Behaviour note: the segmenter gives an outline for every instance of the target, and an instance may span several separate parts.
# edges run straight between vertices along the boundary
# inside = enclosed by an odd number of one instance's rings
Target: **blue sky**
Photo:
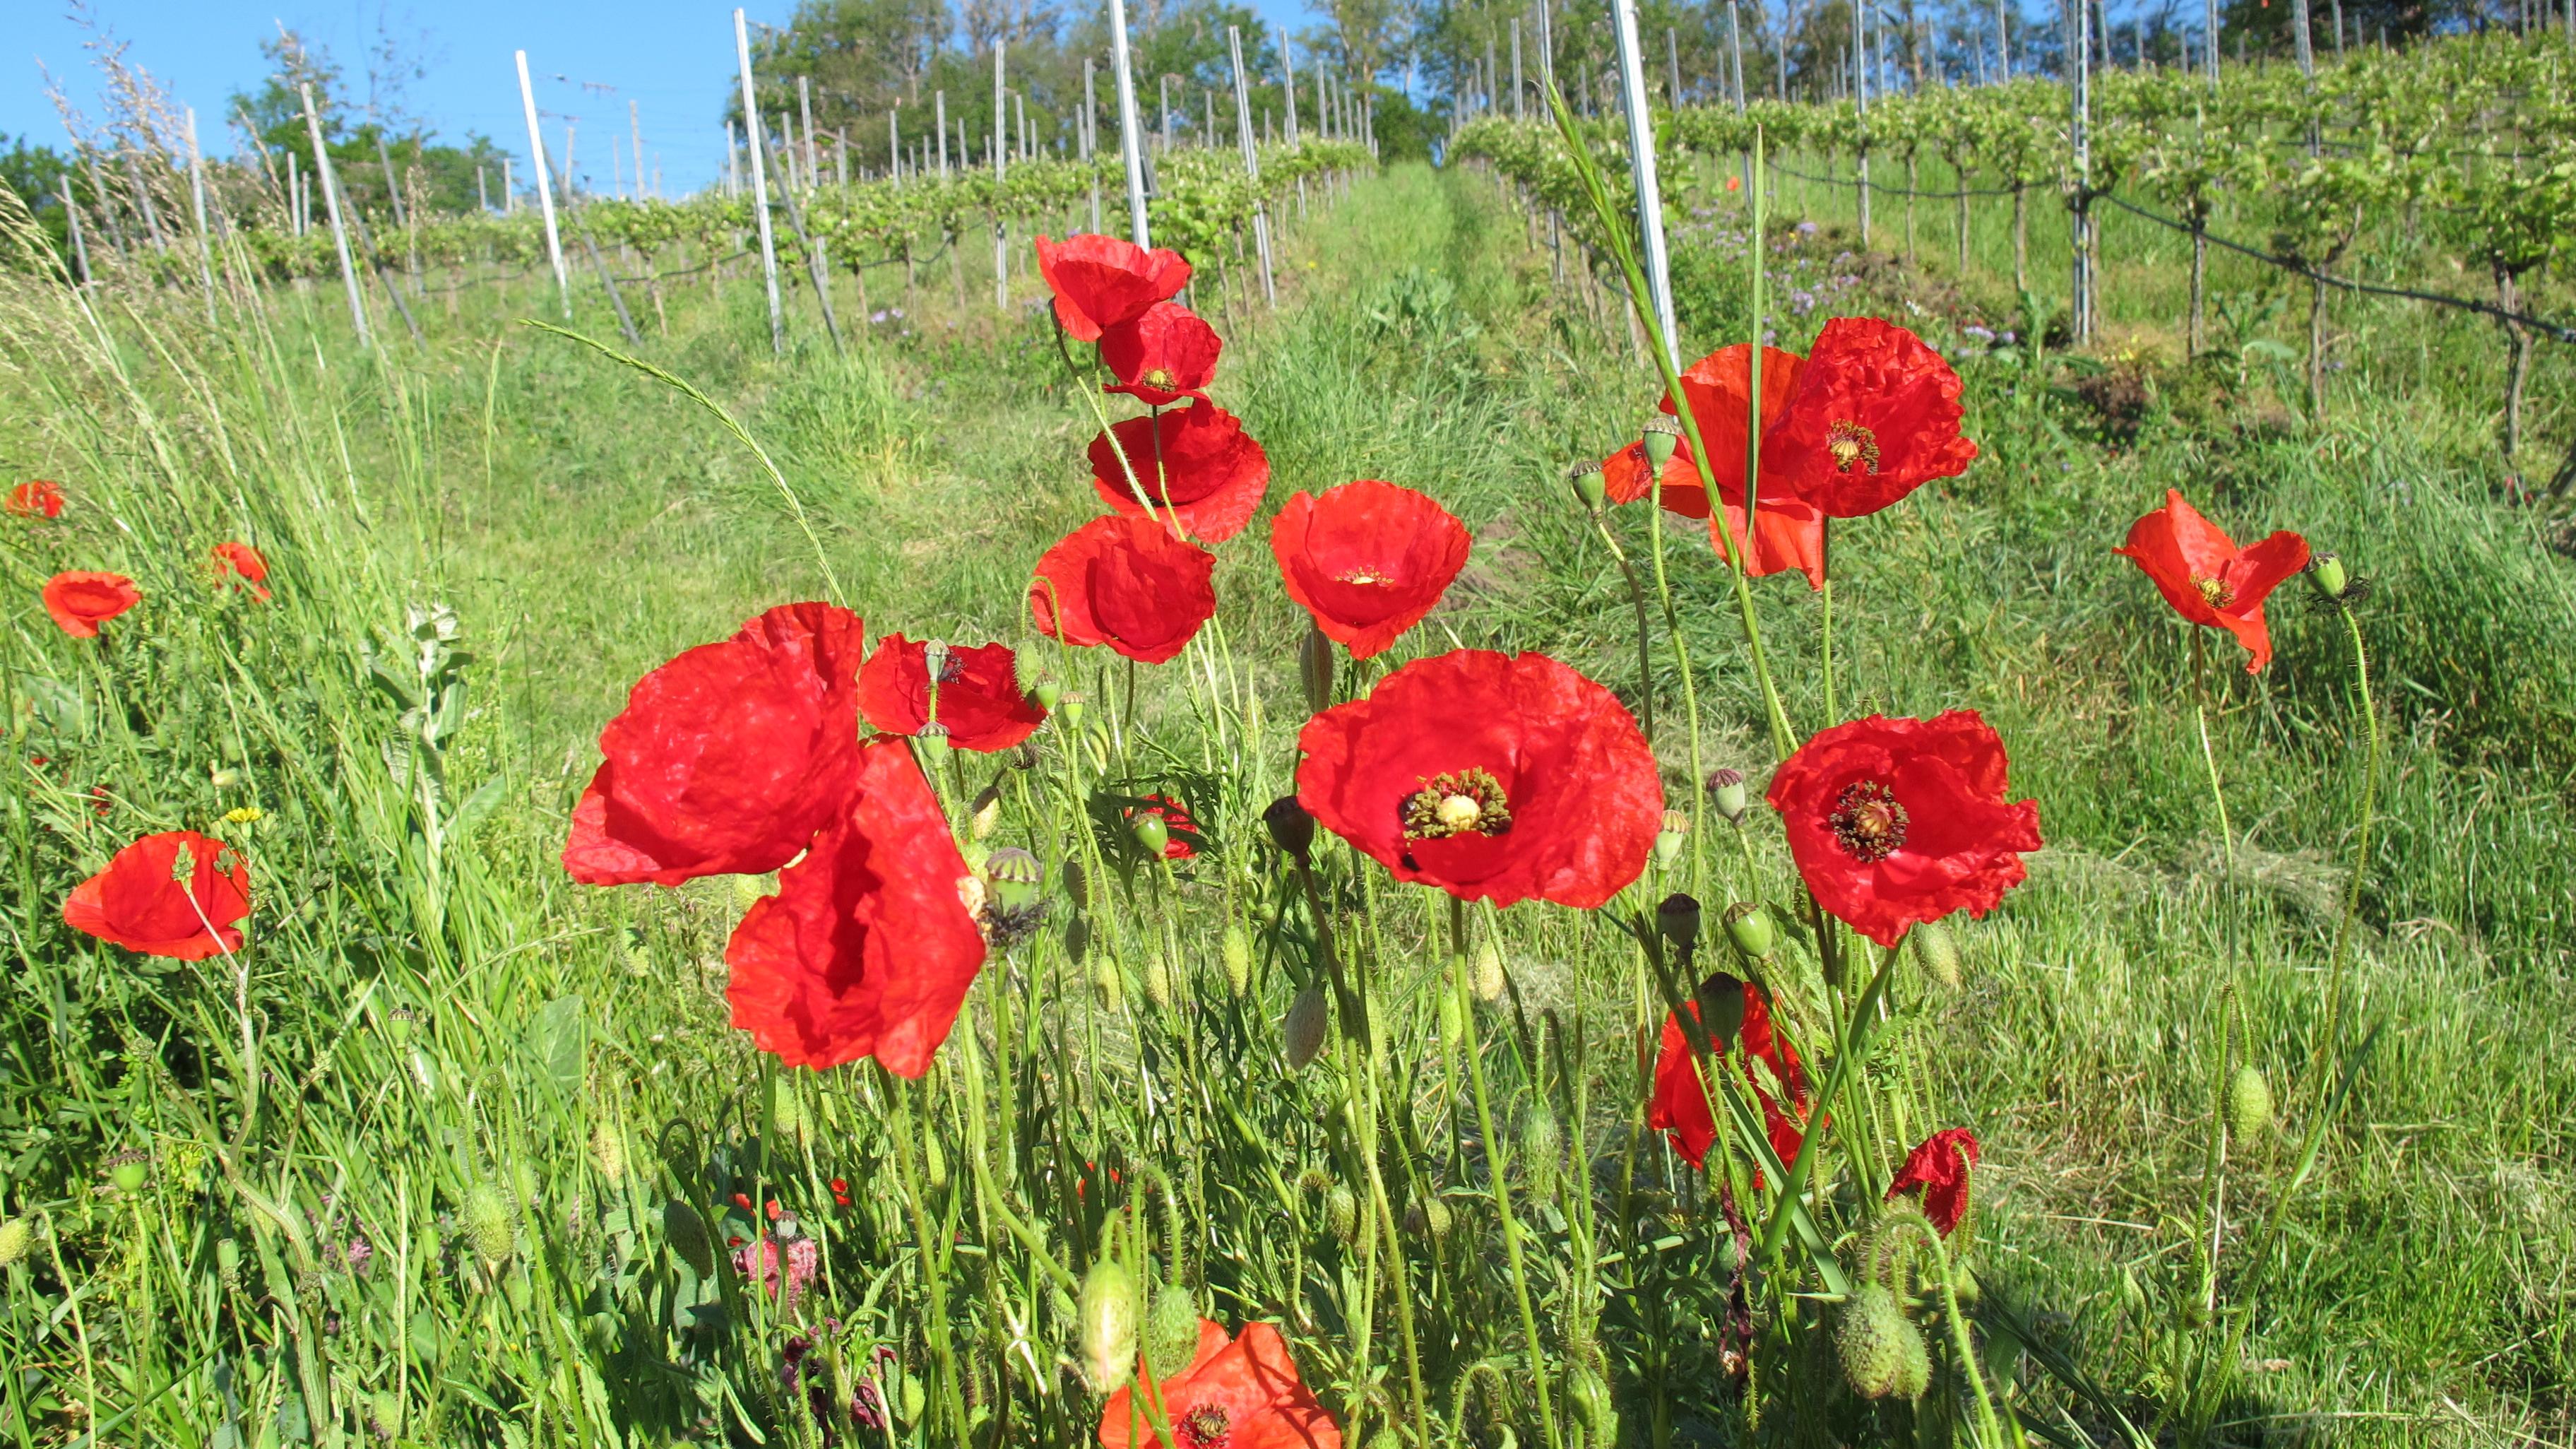
[[[219,118],[231,93],[253,89],[267,68],[257,46],[283,22],[331,53],[362,93],[366,54],[388,36],[428,74],[404,82],[404,105],[452,140],[478,130],[521,155],[526,144],[511,53],[526,49],[541,111],[583,119],[575,161],[602,188],[608,183],[603,131],[626,135],[628,102],[638,103],[648,167],[658,162],[666,191],[683,192],[716,178],[724,161],[720,116],[733,68],[732,5],[723,0],[630,0],[614,5],[445,0],[427,4],[285,0],[95,0],[89,16],[104,33],[128,45],[126,56],[199,114],[201,138],[218,155],[235,143]],[[94,33],[73,17],[65,0],[5,0],[0,13],[0,132],[60,147],[66,137],[44,83],[48,72],[77,106],[95,113],[98,91],[87,45]],[[755,0],[744,6],[751,20],[784,23],[795,0]],[[1307,24],[1303,0],[1255,0],[1265,16]],[[550,146],[560,142],[561,120],[546,125]]]

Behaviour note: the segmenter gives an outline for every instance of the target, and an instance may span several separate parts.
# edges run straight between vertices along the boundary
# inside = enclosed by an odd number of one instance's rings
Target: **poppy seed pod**
[[[2338,556],[2330,553],[2312,555],[2305,575],[2311,588],[2319,597],[2328,601],[2342,601],[2349,591],[2349,576],[2345,566]]]
[[[1653,857],[1658,867],[1669,867],[1677,860],[1689,829],[1690,821],[1688,816],[1678,811],[1666,810],[1661,817],[1661,826],[1653,842]]]
[[[1658,929],[1667,941],[1678,950],[1687,951],[1695,947],[1702,923],[1701,903],[1689,893],[1675,892],[1659,903],[1656,916]]]
[[[1835,1344],[1842,1369],[1853,1392],[1866,1399],[1882,1399],[1894,1391],[1906,1366],[1908,1335],[1920,1340],[1920,1335],[1903,1316],[1889,1288],[1874,1282],[1863,1285],[1843,1306],[1835,1333]]]
[[[1032,853],[1015,847],[1006,847],[992,853],[985,863],[985,877],[990,884],[993,902],[1007,908],[1019,908],[1034,904],[1043,882],[1043,866]]]
[[[1682,427],[1676,416],[1659,412],[1648,419],[1643,428],[1641,442],[1646,458],[1652,469],[1659,472],[1673,456],[1681,439]]]
[[[1160,816],[1149,812],[1141,812],[1130,820],[1130,829],[1137,843],[1148,856],[1161,857],[1170,839],[1168,826]]]
[[[1065,696],[1062,684],[1054,679],[1043,679],[1033,684],[1027,695],[1041,710],[1052,713]]]
[[[1606,482],[1600,463],[1592,461],[1581,461],[1569,468],[1566,477],[1580,507],[1588,514],[1598,515],[1606,504]]]
[[[1306,859],[1311,848],[1315,830],[1315,819],[1293,794],[1276,799],[1263,811],[1263,821],[1277,847],[1300,863]]]
[[[1918,963],[1926,974],[1946,987],[1955,990],[1960,986],[1962,978],[1962,958],[1957,939],[1942,921],[1917,923],[1908,934]]]
[[[1078,729],[1082,722],[1086,705],[1085,697],[1080,692],[1066,692],[1060,695],[1061,711],[1068,725]]]
[[[1714,1051],[1723,1052],[1733,1045],[1742,1029],[1748,1012],[1746,983],[1719,972],[1703,980],[1694,991],[1700,1017]]]
[[[149,1175],[149,1160],[142,1152],[129,1150],[114,1154],[106,1160],[107,1171],[111,1181],[120,1192],[131,1193],[139,1191],[147,1182]]]
[[[1747,960],[1760,961],[1768,958],[1776,945],[1778,929],[1766,910],[1759,902],[1738,902],[1728,907],[1724,917],[1730,941]]]
[[[1329,1004],[1320,986],[1309,984],[1295,996],[1282,1022],[1283,1044],[1287,1060],[1292,1070],[1301,1069],[1316,1058],[1322,1049],[1329,1024]]]
[[[1740,771],[1722,767],[1710,772],[1706,782],[1706,789],[1714,809],[1731,823],[1739,823],[1748,808],[1749,802],[1745,776]]]
[[[1299,670],[1309,712],[1319,712],[1332,706],[1337,666],[1336,645],[1321,628],[1311,625],[1299,649]]]
[[[2226,1097],[2226,1115],[2229,1134],[2240,1142],[2253,1143],[2269,1130],[2273,1122],[2274,1104],[2271,1090],[2264,1074],[2250,1063],[2238,1067],[2229,1080]]]
[[[1096,1260],[1083,1280],[1077,1311],[1083,1368],[1095,1391],[1105,1394],[1124,1386],[1132,1378],[1142,1319],[1139,1290],[1133,1274],[1121,1263],[1105,1255]]]
[[[950,732],[946,724],[933,720],[923,724],[915,735],[927,757],[934,761],[944,757],[949,753],[951,746]]]

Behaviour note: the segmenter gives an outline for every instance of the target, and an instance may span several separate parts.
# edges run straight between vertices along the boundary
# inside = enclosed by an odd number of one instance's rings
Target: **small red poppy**
[[[1969,1209],[1971,1170],[1980,1158],[1979,1142],[1968,1129],[1943,1129],[1912,1150],[1886,1192],[1886,1200],[1893,1201],[1902,1193],[1915,1192],[1921,1196],[1924,1213],[1944,1237],[1950,1235]]]
[[[1740,191],[1742,187],[1742,177],[1735,175],[1730,175],[1727,180],[1726,188],[1730,193]]]
[[[65,499],[58,485],[50,480],[37,479],[24,482],[11,489],[5,500],[5,511],[14,516],[52,519],[60,517],[65,505]]]
[[[970,876],[931,788],[901,740],[881,740],[859,747],[855,787],[844,790],[837,815],[802,860],[781,872],[778,893],[755,902],[726,947],[732,1022],[787,1065],[827,1068],[871,1056],[900,1076],[920,1077],[945,1039],[985,955],[984,942],[959,893]]]
[[[848,1185],[845,1179],[833,1178],[828,1185],[837,1206],[846,1208],[851,1205]]]
[[[708,874],[767,872],[782,866],[843,815],[856,772],[858,669],[866,638],[859,615],[826,603],[782,604],[749,622],[733,638],[686,651],[638,680],[623,711],[601,733],[603,762],[577,804],[562,861],[575,879],[588,884],[652,883],[670,886]]]
[[[1931,480],[1960,475],[1977,456],[1977,445],[1960,434],[1962,381],[1944,359],[1908,329],[1874,318],[1835,318],[1825,324],[1780,415],[1777,431],[1765,428],[1765,460],[1775,456],[1789,490],[1833,518],[1860,517],[1882,510]]]
[[[65,633],[75,638],[93,638],[100,633],[100,624],[133,608],[140,601],[141,595],[131,579],[115,572],[71,572],[57,573],[43,586],[42,599],[48,615]]]
[[[748,1193],[736,1192],[733,1196],[733,1201],[738,1209],[747,1212],[751,1209],[752,1201]]]
[[[1765,797],[1783,819],[1792,856],[1821,906],[1882,946],[1893,947],[1912,925],[1964,910],[1981,918],[2027,875],[2021,854],[2041,848],[2035,801],[2007,802],[2008,759],[1998,734],[1974,711],[1950,711],[1929,720],[1872,716],[1822,730],[1780,766]]]
[[[199,960],[240,949],[245,938],[236,925],[250,914],[248,870],[236,851],[223,841],[185,830],[151,834],[119,850],[105,869],[74,888],[61,908],[65,922],[75,929],[142,954],[185,960]]]
[[[1094,519],[1062,539],[1039,560],[1029,595],[1033,619],[1040,632],[1080,648],[1105,644],[1121,655],[1145,663],[1162,663],[1178,655],[1214,613],[1213,554],[1142,518],[1111,516]]]
[[[2303,536],[2283,530],[2240,550],[2226,533],[2194,510],[2177,490],[2169,490],[2167,505],[2133,522],[2125,544],[2113,551],[2134,560],[2176,612],[2197,625],[2228,630],[2249,653],[2247,673],[2261,671],[2273,656],[2263,604],[2276,586],[2306,566],[2311,549]]]
[[[1212,380],[1224,344],[1213,328],[1193,312],[1173,302],[1161,300],[1136,317],[1105,329],[1099,342],[1102,361],[1120,381],[1106,390],[1128,394],[1151,406],[1165,406],[1202,391]]]
[[[1434,608],[1468,557],[1472,539],[1462,523],[1428,495],[1383,481],[1361,480],[1329,489],[1319,496],[1296,492],[1273,519],[1271,544],[1288,594],[1309,612],[1319,630],[1347,647],[1355,660],[1381,653]]]
[[[262,554],[251,546],[237,542],[224,542],[215,546],[211,554],[218,577],[229,574],[244,583],[257,601],[266,602],[271,596],[264,583],[268,575],[268,565]]]
[[[1720,983],[1741,994],[1743,1017],[1732,1042],[1711,1042],[1716,1054],[1743,1076],[1761,1108],[1770,1145],[1784,1165],[1794,1159],[1804,1139],[1804,1118],[1811,1090],[1795,1048],[1773,1026],[1766,989],[1749,983]],[[1693,1167],[1701,1166],[1717,1135],[1708,1095],[1703,1091],[1696,1056],[1677,1017],[1668,1013],[1661,1039],[1647,1121],[1648,1129],[1664,1131],[1674,1147]],[[1684,1003],[1697,1018],[1698,1002]]]
[[[985,752],[1003,751],[1027,739],[1044,721],[1046,713],[1017,686],[1014,652],[1006,645],[943,646],[943,664],[934,692],[928,661],[929,645],[897,634],[886,636],[860,671],[858,705],[870,725],[888,734],[917,735],[935,715],[955,747]]]
[[[1261,503],[1270,475],[1268,456],[1235,416],[1202,399],[1188,406],[1119,422],[1105,435],[1096,435],[1087,449],[1097,492],[1103,501],[1122,514],[1141,517],[1146,511],[1136,494],[1139,487],[1152,502],[1154,519],[1218,543],[1241,531]]]
[[[1169,833],[1161,854],[1167,860],[1193,859],[1197,854],[1196,845],[1202,838],[1200,827],[1181,803],[1166,796],[1157,794],[1143,797],[1138,805],[1127,810],[1126,817],[1131,821],[1140,814],[1149,814],[1163,821]]]
[[[1530,897],[1588,910],[1603,904],[1642,873],[1661,823],[1663,797],[1656,761],[1630,713],[1609,690],[1543,654],[1460,650],[1407,664],[1378,683],[1368,698],[1336,706],[1310,718],[1299,735],[1298,800],[1317,820],[1406,881],[1430,884],[1466,900],[1487,899],[1502,907]]]
[[[1221,1325],[1202,1318],[1195,1353],[1186,1369],[1151,1386],[1175,1449],[1341,1449],[1342,1432],[1303,1382],[1286,1342],[1273,1324],[1249,1323],[1231,1341]],[[1133,1388],[1122,1388],[1106,1402],[1097,1437],[1102,1449],[1139,1449],[1164,1443],[1139,1406],[1132,1402]],[[1150,1372],[1139,1357],[1139,1383],[1150,1383]]]
[[[1192,269],[1187,261],[1168,249],[1145,250],[1125,240],[1097,234],[1080,234],[1058,243],[1041,234],[1035,242],[1040,272],[1054,296],[1055,313],[1066,334],[1077,341],[1098,341],[1107,328],[1138,317],[1155,303],[1169,299],[1188,284]]]

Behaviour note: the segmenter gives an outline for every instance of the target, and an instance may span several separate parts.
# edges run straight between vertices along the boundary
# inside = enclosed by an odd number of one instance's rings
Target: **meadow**
[[[1288,229],[1276,312],[1236,292],[1216,394],[1268,451],[1266,518],[1216,550],[1217,623],[1171,663],[1143,668],[1040,636],[1026,600],[1038,556],[1100,509],[1080,454],[1097,426],[1026,276],[1009,311],[951,306],[938,276],[836,351],[801,310],[775,359],[757,286],[679,290],[638,351],[732,417],[470,288],[419,344],[357,350],[331,291],[280,286],[210,329],[190,299],[10,281],[0,303],[0,458],[68,495],[60,519],[0,519],[12,611],[0,681],[16,785],[0,798],[10,950],[0,1074],[0,1417],[15,1444],[1090,1443],[1101,1426],[1098,1265],[1143,1277],[1148,1357],[1171,1314],[1280,1325],[1305,1384],[1355,1445],[1983,1442],[1989,1392],[2022,1438],[2060,1443],[2554,1444],[2572,1435],[2569,970],[2576,596],[2560,523],[2507,488],[2492,448],[2494,328],[2388,303],[2355,307],[2324,417],[2257,350],[2185,362],[2170,323],[2178,257],[2136,237],[2095,350],[2052,351],[1985,223],[1968,277],[1856,250],[1834,196],[1783,191],[1777,266],[1854,279],[1777,328],[1797,351],[1829,313],[1889,316],[1957,365],[1974,466],[1834,535],[1830,666],[1818,597],[1792,576],[1753,581],[1752,606],[1794,719],[1983,712],[2046,836],[2025,882],[1939,954],[1888,952],[1886,1028],[1857,1034],[1876,1086],[1833,1141],[1856,1161],[1954,1126],[1975,1131],[1974,1213],[1943,1251],[1974,1269],[1967,1308],[1916,1268],[1940,1375],[1914,1402],[1855,1396],[1835,1362],[1846,1294],[1813,1275],[1878,1253],[1866,1169],[1817,1184],[1818,1245],[1738,1274],[1748,1158],[1696,1172],[1645,1121],[1665,1000],[1654,901],[1693,890],[1717,962],[1728,902],[1763,903],[1785,937],[1769,980],[1819,1076],[1856,981],[1833,972],[1768,809],[1728,822],[1700,787],[1720,767],[1763,785],[1777,763],[1728,574],[1701,526],[1582,506],[1567,469],[1632,445],[1663,388],[1600,295],[1554,279],[1542,224],[1487,170],[1400,165]],[[771,881],[586,888],[559,861],[603,728],[646,671],[780,603],[839,601],[875,635],[1011,644],[1057,706],[1024,755],[924,751],[941,802],[975,852],[1016,845],[1043,863],[1042,924],[989,959],[932,1070],[789,1069],[728,1024],[726,935]],[[1469,526],[1474,550],[1438,609],[1380,659],[1341,666],[1340,698],[1448,649],[1540,650],[1652,712],[1664,797],[1694,820],[1617,904],[1455,909],[1320,838],[1311,879],[1263,819],[1295,782],[1308,627],[1264,545],[1269,507],[1363,477],[1424,490]],[[2172,487],[2241,540],[2293,528],[2370,583],[2345,609],[2292,578],[2272,599],[2269,669],[2182,622],[2114,546]],[[63,898],[134,837],[184,827],[220,838],[250,864],[248,946],[198,963],[122,952],[65,926]],[[1736,218],[1720,167],[1697,176],[1706,234],[1676,233],[1692,357],[1742,301],[1713,252]],[[66,638],[35,599],[67,567],[130,574],[145,601],[95,641]],[[1296,1040],[1336,930],[1366,1010],[1327,1040]],[[1193,854],[1167,859],[1132,824],[1149,798],[1185,805]],[[202,565],[229,538],[266,555],[265,602]],[[1674,640],[1631,591],[1610,543],[1668,578]],[[2235,1101],[2240,1066],[2262,1074],[2278,1118]],[[614,340],[604,301],[584,292],[573,330]],[[2220,279],[2251,315],[2265,286],[2251,270]]]

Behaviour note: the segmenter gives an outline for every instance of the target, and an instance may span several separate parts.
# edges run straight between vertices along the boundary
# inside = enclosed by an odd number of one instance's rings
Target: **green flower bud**
[[[1729,938],[1737,951],[1748,961],[1767,960],[1777,943],[1777,928],[1765,908],[1757,902],[1738,902],[1728,907],[1724,917]]]
[[[1900,1350],[1896,1370],[1890,1385],[1892,1394],[1910,1401],[1919,1401],[1931,1385],[1931,1366],[1928,1343],[1920,1327],[1900,1317],[1898,1321],[1902,1329],[1897,1341]]]
[[[1642,448],[1649,467],[1658,473],[1674,455],[1682,435],[1682,428],[1678,417],[1659,412],[1648,419],[1642,431]]]
[[[1076,910],[1086,910],[1089,903],[1087,870],[1080,860],[1066,860],[1062,867],[1063,886],[1068,899]]]
[[[469,1191],[464,1205],[463,1220],[468,1244],[487,1268],[496,1268],[510,1257],[515,1245],[514,1213],[508,1200],[498,1189],[487,1183],[478,1183]]]
[[[1185,1370],[1195,1355],[1198,1336],[1199,1317],[1192,1297],[1181,1285],[1160,1283],[1149,1273],[1149,1304],[1141,1341],[1146,1362],[1157,1380],[1168,1379]]]
[[[1408,1235],[1435,1246],[1445,1239],[1454,1223],[1454,1211],[1438,1198],[1424,1198],[1409,1204],[1405,1215],[1404,1226]]]
[[[1250,991],[1254,948],[1248,933],[1239,923],[1228,922],[1221,939],[1221,958],[1230,995],[1240,999]]]
[[[1462,1041],[1465,1033],[1465,1014],[1457,991],[1445,985],[1436,994],[1435,1008],[1440,1039],[1445,1043]]]
[[[1334,1236],[1346,1247],[1356,1245],[1359,1232],[1359,1215],[1357,1197],[1348,1186],[1336,1183],[1327,1191],[1325,1204],[1327,1223]]]
[[[627,1162],[625,1141],[617,1123],[611,1118],[603,1116],[595,1125],[591,1145],[594,1164],[604,1179],[613,1186],[622,1183],[626,1172]]]
[[[1083,1368],[1094,1389],[1105,1396],[1126,1385],[1133,1377],[1142,1317],[1138,1285],[1127,1267],[1105,1255],[1095,1261],[1083,1281],[1078,1306],[1079,1339]]]
[[[2350,581],[2346,567],[2337,555],[2329,553],[2319,553],[2312,556],[2306,570],[2306,577],[2311,588],[2321,598],[2328,601],[2338,601],[2347,597]]]
[[[1309,712],[1320,712],[1332,706],[1339,652],[1334,641],[1317,626],[1311,625],[1299,648],[1299,669]]]
[[[2226,1096],[2226,1118],[2229,1135],[2240,1142],[2250,1144],[2260,1141],[2273,1125],[2274,1111],[2273,1094],[2263,1073],[2251,1064],[2238,1066],[2228,1082]]]
[[[1169,1010],[1174,1003],[1176,992],[1174,974],[1167,960],[1159,950],[1147,954],[1142,973],[1144,990],[1147,1001],[1159,1010]]]
[[[210,769],[210,781],[217,790],[228,790],[239,785],[243,779],[241,771],[229,767],[217,766]]]
[[[1606,505],[1606,482],[1600,465],[1596,462],[1579,462],[1569,468],[1566,476],[1579,505],[1588,514],[1599,514]]]
[[[1575,1422],[1583,1429],[1587,1442],[1607,1444],[1612,1442],[1616,1425],[1615,1410],[1610,1389],[1599,1373],[1584,1365],[1576,1365],[1567,1377],[1567,1392]]]
[[[1094,959],[1091,976],[1095,997],[1101,1009],[1113,1014],[1123,1010],[1123,981],[1114,964],[1105,954]]]
[[[1507,987],[1503,959],[1498,947],[1491,939],[1479,943],[1472,959],[1471,987],[1478,1000],[1489,1004],[1501,1000]]]
[[[970,834],[973,840],[982,841],[991,836],[998,827],[1001,810],[1001,796],[997,785],[987,785],[971,802],[969,813]]]
[[[1920,1340],[1902,1314],[1889,1288],[1875,1281],[1862,1286],[1842,1307],[1834,1337],[1840,1364],[1853,1393],[1871,1400],[1885,1397],[1895,1390],[1907,1356],[1906,1339],[1910,1335]]]
[[[1554,1113],[1544,1099],[1534,1099],[1524,1114],[1520,1130],[1522,1167],[1526,1189],[1533,1202],[1545,1203],[1556,1196],[1564,1146],[1562,1130]]]
[[[1720,973],[1704,979],[1696,989],[1695,996],[1701,1021],[1713,1051],[1724,1051],[1730,1047],[1740,1030],[1746,1011],[1745,993],[1753,988],[1737,978]]]
[[[1309,984],[1294,997],[1282,1023],[1283,1042],[1286,1058],[1292,1070],[1300,1070],[1316,1058],[1323,1047],[1330,1021],[1329,1003],[1320,985]]]
[[[0,1270],[4,1270],[27,1258],[34,1237],[33,1227],[28,1219],[12,1218],[0,1223]]]
[[[1720,768],[1710,772],[1704,785],[1714,808],[1731,823],[1739,822],[1749,806],[1745,776],[1732,768]]]
[[[1962,982],[1961,953],[1957,940],[1944,923],[1937,921],[1917,923],[1908,934],[1908,943],[1912,946],[1917,963],[1928,976],[1950,989],[1957,989]]]
[[[673,1199],[666,1203],[663,1212],[663,1226],[666,1239],[675,1255],[688,1265],[702,1278],[711,1274],[714,1267],[713,1247],[704,1218],[692,1205],[683,1200]]]

